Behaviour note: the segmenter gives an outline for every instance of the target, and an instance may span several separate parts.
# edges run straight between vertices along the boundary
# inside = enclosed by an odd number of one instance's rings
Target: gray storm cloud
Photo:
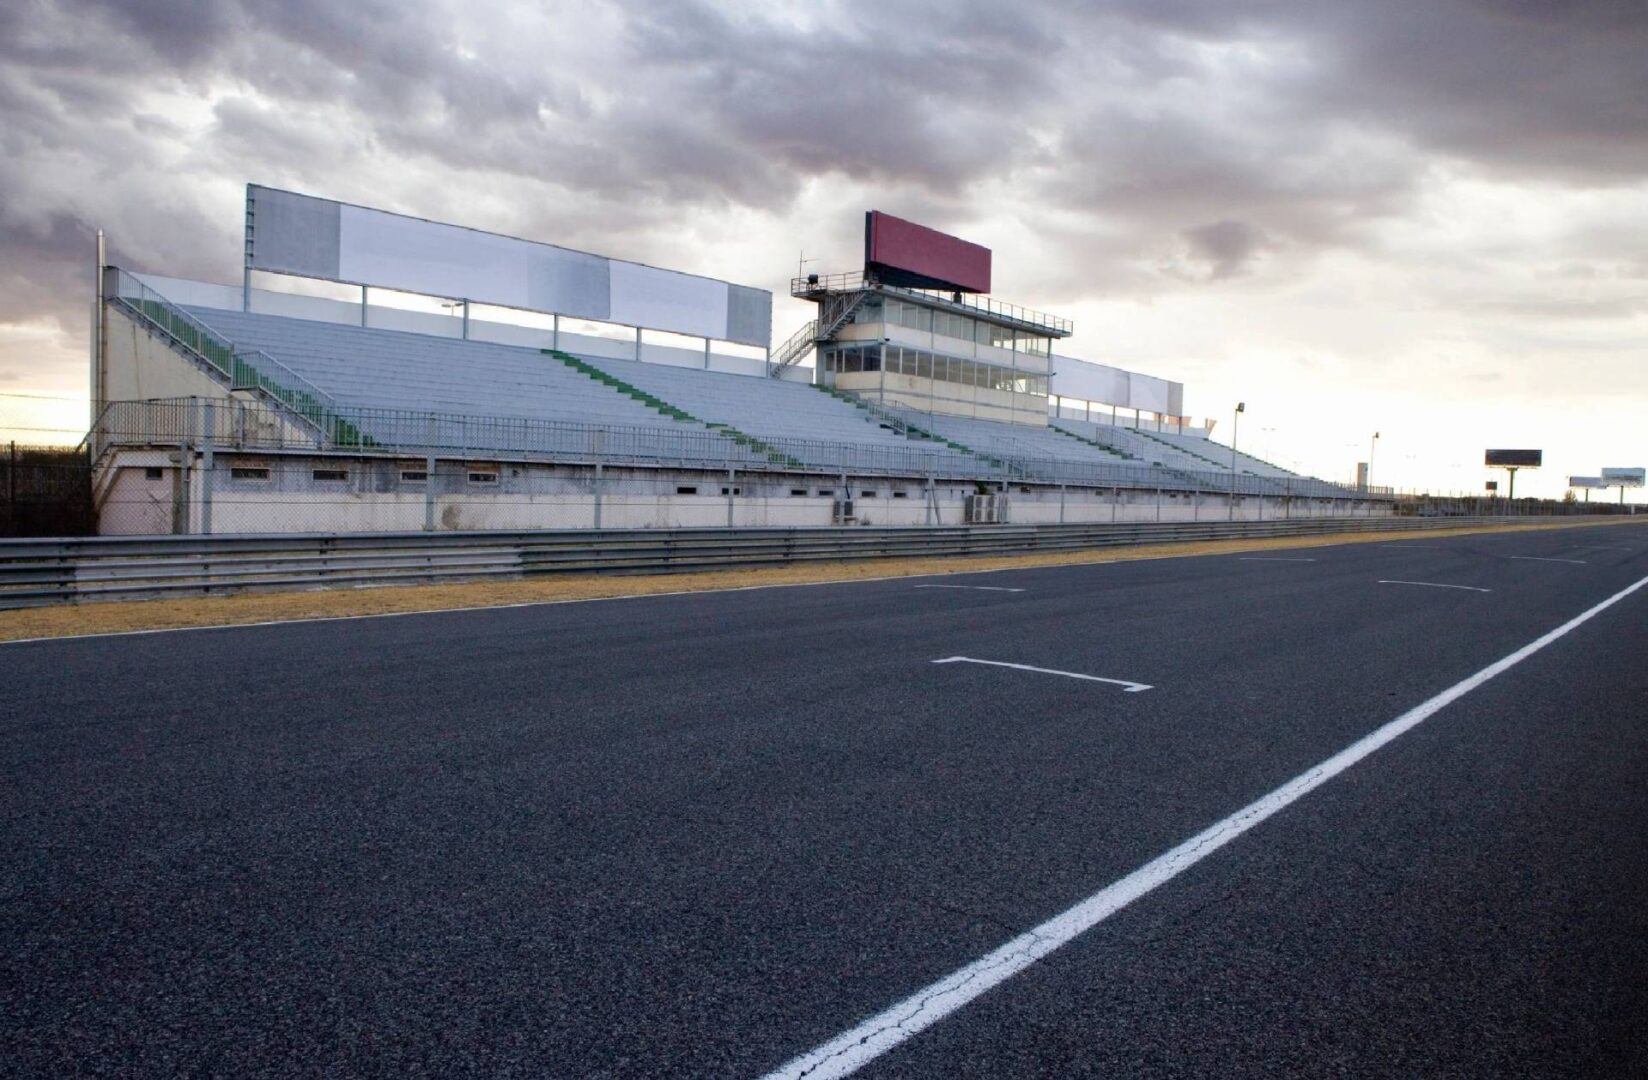
[[[233,277],[238,188],[250,179],[608,250],[672,251],[698,223],[738,213],[773,222],[775,263],[794,249],[777,224],[803,200],[847,189],[895,192],[942,227],[996,214],[1053,238],[1038,283],[1056,300],[1078,301],[1093,284],[1113,295],[1161,295],[1284,268],[1332,250],[1380,251],[1380,226],[1413,216],[1423,182],[1442,166],[1574,192],[1637,183],[1648,173],[1648,20],[1641,3],[1191,2],[878,4],[851,0],[815,7],[685,2],[492,6],[428,3],[41,2],[0,7],[0,321],[58,319],[69,338],[82,333],[90,233],[102,226],[131,263],[213,278]],[[1642,223],[1591,223],[1595,245],[1560,255],[1599,266],[1630,257]],[[1153,270],[1187,247],[1201,275]]]

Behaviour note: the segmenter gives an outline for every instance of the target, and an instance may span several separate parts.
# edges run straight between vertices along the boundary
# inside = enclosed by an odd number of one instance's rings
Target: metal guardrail
[[[715,529],[147,537],[0,541],[0,610],[101,599],[133,599],[338,586],[521,577],[559,573],[663,573],[822,561],[907,556],[983,555],[1084,549],[1162,542],[1316,535],[1368,531],[1413,531],[1481,524],[1508,524],[1514,518],[1332,518],[1255,522],[1151,522],[1068,525]]]

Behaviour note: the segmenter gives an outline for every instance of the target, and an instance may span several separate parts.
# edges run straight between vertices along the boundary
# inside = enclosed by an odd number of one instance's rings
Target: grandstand
[[[793,290],[820,303],[820,317],[764,364],[728,352],[770,342],[770,295],[741,286],[254,187],[248,190],[247,270],[240,290],[105,269],[94,359],[96,484],[103,532],[348,531],[356,529],[1080,521],[1129,517],[1273,517],[1385,512],[1378,498],[1294,474],[1211,442],[1179,416],[1182,386],[1051,355],[1068,322],[962,291],[988,279],[988,251],[955,249],[974,262],[952,281],[930,265],[907,272],[897,244],[881,243],[860,274],[798,280]],[[253,288],[253,272],[359,284],[360,306]],[[1107,408],[1132,405],[1134,425],[1069,418],[1070,391],[1100,386],[1122,385]],[[370,307],[371,287],[449,298],[462,322]],[[470,322],[472,302],[554,315],[551,333]],[[561,317],[618,326],[631,340],[562,334]],[[659,349],[643,339],[648,331],[701,335],[703,350]],[[438,238],[442,259],[421,256]]]

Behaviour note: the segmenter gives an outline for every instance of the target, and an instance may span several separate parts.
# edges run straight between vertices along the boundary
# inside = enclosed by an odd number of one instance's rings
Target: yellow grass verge
[[[467,582],[433,585],[398,585],[83,604],[0,612],[0,641],[24,638],[74,636],[144,630],[479,607],[671,593],[1046,566],[1101,563],[1494,532],[1565,528],[1598,523],[1590,522],[1478,526],[1407,532],[1370,531],[1299,537],[1165,543],[1066,552],[974,557],[894,558],[671,574],[608,576],[550,576],[519,580]]]

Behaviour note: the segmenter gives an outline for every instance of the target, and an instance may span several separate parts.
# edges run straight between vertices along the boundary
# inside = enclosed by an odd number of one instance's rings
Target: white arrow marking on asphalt
[[[994,591],[1015,593],[1027,591],[1023,588],[997,587],[986,586],[953,585],[924,584],[913,586],[913,588],[922,589],[958,589],[978,591]]]
[[[1491,589],[1451,584],[1393,580],[1382,580],[1376,582],[1382,584],[1394,584],[1453,589],[1483,592],[1491,592]]]
[[[1014,663],[986,660],[961,656],[932,660],[933,664],[967,663],[999,667],[1122,686],[1125,692],[1139,692],[1153,689],[1151,685],[1125,680],[1101,677],[1053,669],[1049,669]]]

